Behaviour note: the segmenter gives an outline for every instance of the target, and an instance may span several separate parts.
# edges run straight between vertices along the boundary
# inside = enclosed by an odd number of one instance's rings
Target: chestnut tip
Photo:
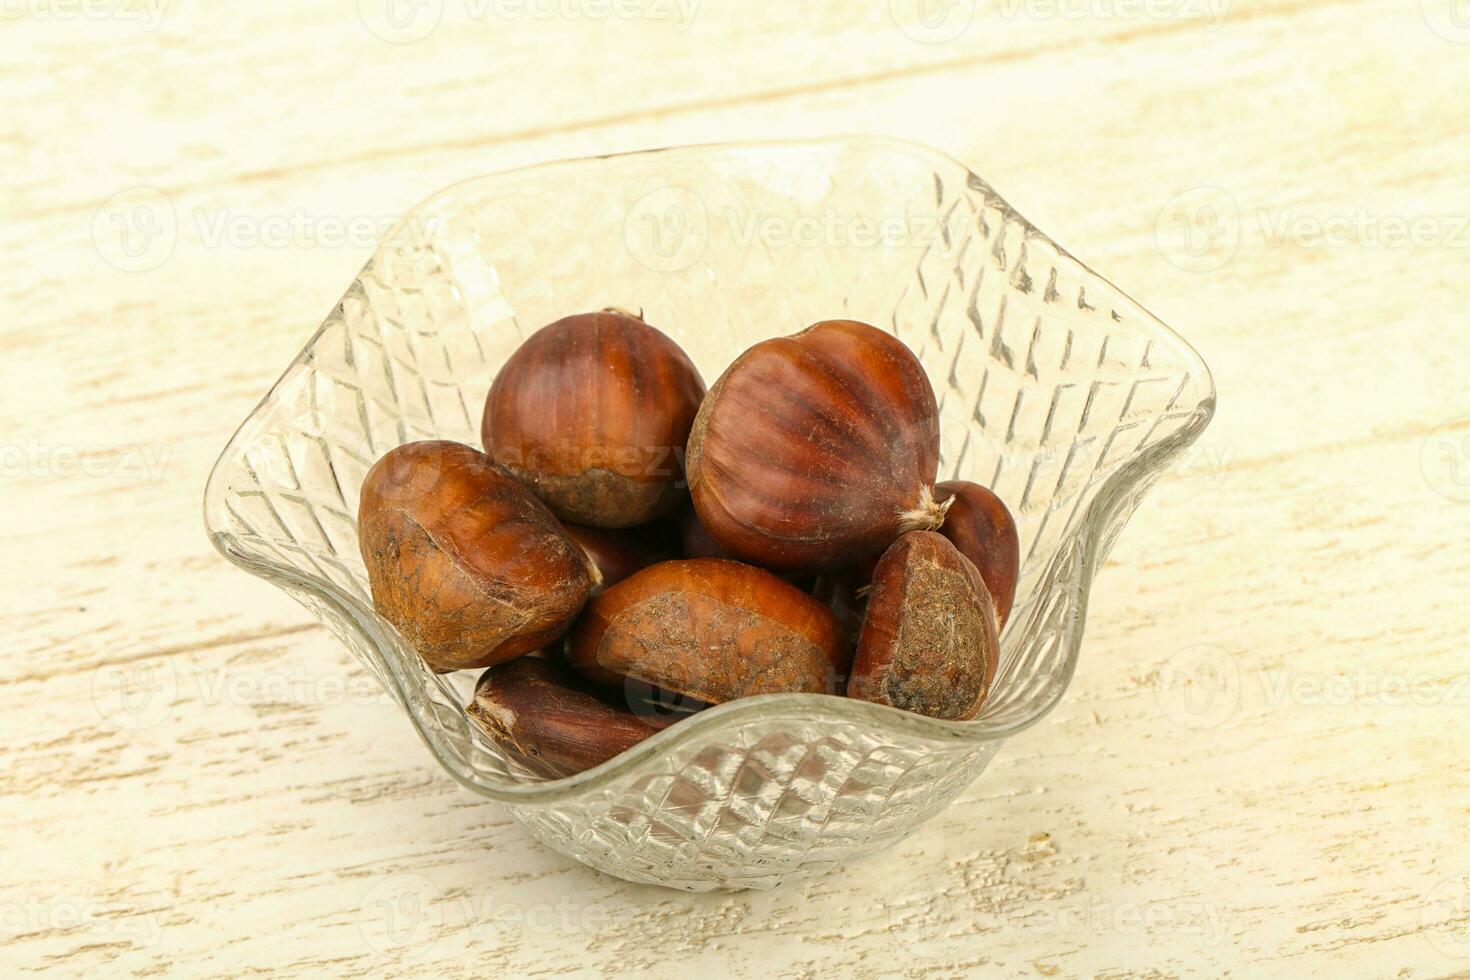
[[[941,501],[936,499],[933,486],[925,483],[921,488],[917,507],[899,513],[898,524],[899,535],[915,531],[933,531],[939,529],[944,523],[955,497],[951,496]]]

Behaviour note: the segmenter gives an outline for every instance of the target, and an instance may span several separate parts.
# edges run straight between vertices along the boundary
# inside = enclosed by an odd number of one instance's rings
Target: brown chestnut
[[[679,556],[678,531],[670,521],[660,520],[636,528],[618,529],[600,528],[563,522],[562,527],[566,534],[582,548],[597,569],[599,578],[595,590],[605,589],[644,568]]]
[[[763,341],[739,356],[710,390],[693,425],[686,462],[693,502],[703,527],[731,556],[778,571],[811,571],[842,566],[879,552],[906,531],[939,527],[946,508],[933,497],[940,447],[939,417],[933,390],[921,364],[902,342],[879,329],[852,320],[821,321],[794,336]]]
[[[999,650],[993,601],[977,570],[944,536],[931,532],[911,532],[900,537],[882,556],[875,571],[848,688],[851,697],[889,705],[940,719],[969,720],[977,716],[998,670]]]
[[[575,774],[605,762],[684,717],[650,710],[631,710],[596,690],[559,663],[534,655],[489,669],[479,680],[474,697],[465,710],[478,727],[508,754],[540,774],[557,777]]]
[[[566,317],[537,331],[509,358],[494,380],[485,404],[481,433],[486,452],[520,478],[563,520],[600,527],[621,528],[645,523],[673,509],[685,496],[681,454],[706,387],[689,357],[668,337],[636,316],[616,311]]]
[[[968,481],[949,481],[937,485],[935,492],[936,499],[949,504],[947,516],[939,532],[951,541],[974,565],[987,585],[995,604],[998,629],[1003,629],[1012,608],[1018,581],[1020,562],[1020,547],[1018,530],[1013,517],[1003,501],[987,487]]]
[[[427,441],[401,445],[376,462],[366,476],[360,495],[359,539],[376,609],[404,635],[433,670],[441,672],[494,665],[541,647],[563,635],[583,605],[593,582],[589,561],[564,533],[555,518],[519,481],[473,448],[453,442]]]
[[[767,571],[721,558],[665,562],[642,571],[593,598],[568,639],[567,654],[573,669],[603,685],[641,684],[713,704],[776,691],[831,692],[848,665],[850,650],[831,611],[815,599]]]

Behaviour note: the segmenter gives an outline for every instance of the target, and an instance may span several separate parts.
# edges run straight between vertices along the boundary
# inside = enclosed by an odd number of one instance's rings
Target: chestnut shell
[[[603,685],[640,684],[710,703],[775,692],[832,692],[848,664],[850,649],[831,611],[803,591],[762,569],[721,558],[669,561],[644,570],[593,598],[568,639],[567,656],[574,670]]]
[[[529,656],[489,669],[480,679],[466,713],[488,737],[510,755],[540,774],[559,777],[575,774],[605,762],[682,718],[647,710],[632,710],[593,688],[563,665],[542,657]]]
[[[473,448],[444,440],[404,444],[385,455],[369,470],[360,493],[359,541],[376,609],[405,635],[431,668],[440,672],[494,665],[539,648],[563,635],[585,602],[593,581],[588,560],[550,513],[519,481]]]
[[[950,504],[945,521],[939,532],[951,541],[975,566],[988,588],[995,603],[998,630],[1003,628],[1010,615],[1017,587],[1020,564],[1020,546],[1018,528],[1011,513],[1002,500],[987,487],[969,481],[948,481],[937,485],[935,493],[936,499]]]
[[[685,496],[681,455],[706,387],[693,363],[672,339],[635,316],[615,311],[569,316],[537,331],[505,362],[489,391],[481,424],[485,451],[521,479],[563,520],[600,527],[621,528],[645,523],[673,509]]]
[[[902,342],[879,329],[851,320],[820,322],[795,335],[761,342],[741,355],[716,382],[703,403],[690,436],[686,462],[693,501],[703,528],[733,557],[784,572],[814,571],[845,565],[882,550],[904,531],[939,526],[944,510],[931,498],[940,452],[939,416],[934,393],[922,366]]]
[[[848,688],[849,696],[948,720],[970,720],[978,714],[998,670],[999,650],[994,603],[976,568],[941,534],[922,531],[905,534],[884,553],[876,568]]]

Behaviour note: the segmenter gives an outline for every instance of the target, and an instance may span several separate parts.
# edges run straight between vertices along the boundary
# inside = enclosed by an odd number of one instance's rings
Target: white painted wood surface
[[[0,774],[0,970],[99,975],[185,974],[800,976],[938,975],[1439,977],[1470,974],[1470,655],[1465,597],[1470,580],[1470,140],[1466,136],[1470,18],[1456,0],[954,0],[919,30],[911,0],[782,4],[741,0],[501,3],[426,0],[438,28],[410,44],[380,40],[382,0],[273,5],[17,2],[0,5],[0,369],[4,758]],[[341,648],[288,599],[215,557],[197,517],[204,478],[219,448],[363,264],[379,224],[451,180],[539,160],[674,143],[866,131],[932,142],[971,164],[1038,224],[1186,334],[1216,370],[1222,409],[1202,444],[1135,517],[1095,590],[1082,666],[1062,707],[1012,743],[955,806],[893,852],[806,888],[693,897],[607,879],[535,844],[495,806],[455,786]],[[130,259],[113,220],[148,217],[106,202],[139,186],[159,192],[177,223]]]

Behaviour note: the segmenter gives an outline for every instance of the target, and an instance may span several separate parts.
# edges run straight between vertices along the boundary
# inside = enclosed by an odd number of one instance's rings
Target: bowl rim
[[[837,722],[868,724],[874,731],[944,743],[997,743],[1039,723],[1059,702],[1075,675],[1089,607],[1090,587],[1109,543],[1106,534],[1134,488],[1162,469],[1200,436],[1214,415],[1217,394],[1213,376],[1203,358],[1188,341],[1107,278],[1079,260],[1017,212],[992,186],[965,164],[944,151],[913,141],[872,135],[834,135],[807,139],[734,141],[669,146],[532,163],[457,181],[437,190],[409,208],[381,240],[366,266],[377,261],[412,217],[474,186],[506,184],[615,161],[632,161],[667,156],[723,156],[762,151],[829,151],[840,148],[886,150],[947,167],[1023,230],[1028,245],[1036,244],[1087,278],[1105,284],[1186,367],[1200,393],[1194,407],[1178,430],[1143,448],[1102,482],[1078,523],[1076,544],[1061,546],[1051,563],[1072,561],[1076,573],[1067,577],[1073,623],[1066,629],[1061,672],[1049,696],[1019,718],[1003,723],[985,720],[945,721],[838,695],[793,693],[761,695],[713,706],[589,770],[559,779],[520,780],[472,769],[435,735],[434,708],[408,673],[396,650],[409,646],[384,634],[393,628],[357,598],[286,565],[263,560],[232,546],[234,536],[213,526],[209,517],[250,429],[260,421],[280,388],[309,356],[331,320],[321,323],[230,437],[210,471],[203,496],[204,525],[212,546],[230,563],[289,592],[301,591],[332,610],[366,639],[377,676],[408,714],[421,740],[444,769],[464,786],[490,799],[521,805],[545,805],[597,791],[685,741],[698,739],[707,729],[746,719],[810,721],[814,707]],[[466,723],[473,739],[484,741],[474,724]]]

